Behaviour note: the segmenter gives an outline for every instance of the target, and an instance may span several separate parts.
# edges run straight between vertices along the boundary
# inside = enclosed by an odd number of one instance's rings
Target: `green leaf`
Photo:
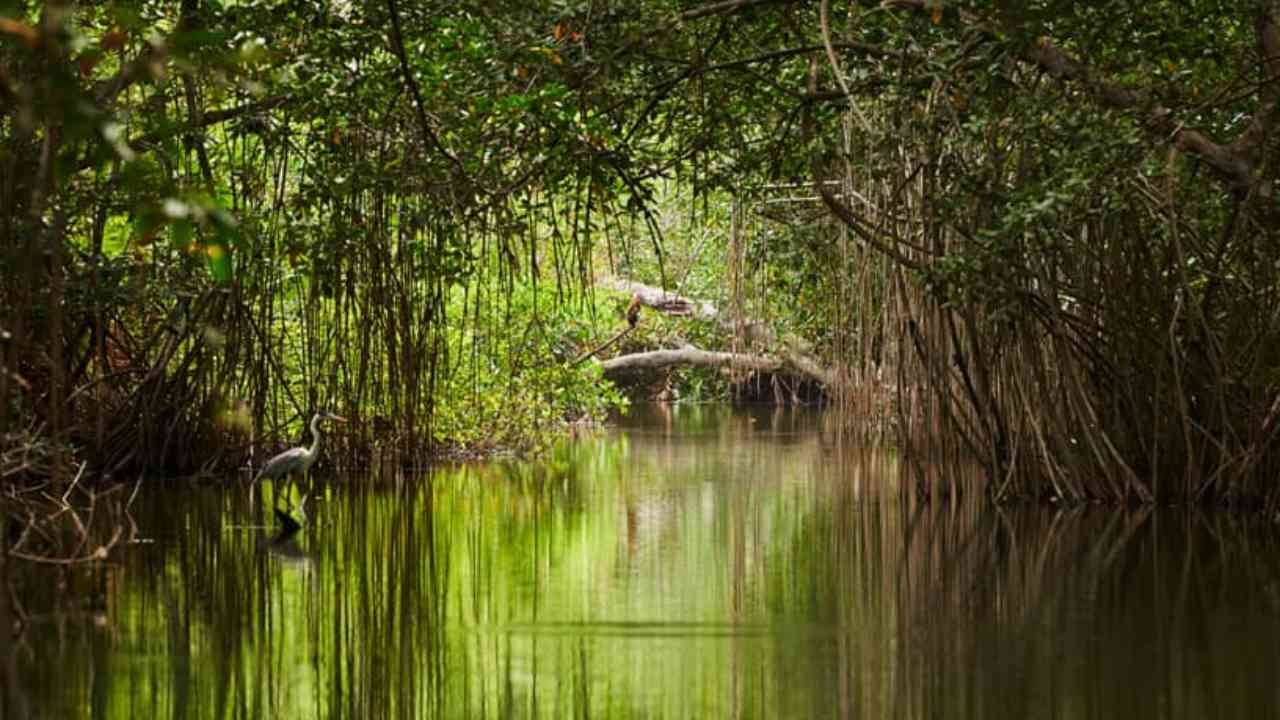
[[[188,251],[191,246],[194,237],[195,225],[188,219],[184,218],[173,222],[170,226],[170,231],[172,242],[179,250]]]
[[[205,251],[208,261],[208,266],[211,277],[220,284],[225,284],[231,281],[233,274],[233,268],[231,252],[231,244],[227,242],[220,236],[217,240],[206,246]]]

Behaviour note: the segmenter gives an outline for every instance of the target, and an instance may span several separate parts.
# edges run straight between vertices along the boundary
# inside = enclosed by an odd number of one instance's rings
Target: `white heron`
[[[318,457],[321,439],[321,434],[318,426],[321,420],[329,420],[337,422],[346,422],[346,419],[327,411],[322,411],[315,414],[310,423],[313,440],[309,448],[300,446],[289,449],[278,454],[266,462],[254,479],[255,483],[264,478],[272,479],[286,477],[295,473],[307,473]]]

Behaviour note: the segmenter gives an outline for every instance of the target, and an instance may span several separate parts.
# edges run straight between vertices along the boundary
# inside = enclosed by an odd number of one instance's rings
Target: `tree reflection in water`
[[[272,538],[260,492],[213,489],[140,495],[133,513],[149,543],[134,545],[116,561],[77,568],[43,568],[10,561],[1,565],[0,627],[16,627],[15,640],[3,653],[5,716],[246,718],[253,717],[920,717],[1226,717],[1267,715],[1274,706],[1280,637],[1275,621],[1280,589],[1274,528],[1253,518],[1174,511],[987,507],[977,503],[922,503],[897,491],[903,474],[893,453],[843,441],[818,414],[748,413],[676,406],[664,416],[635,418],[619,433],[566,446],[539,463],[500,463],[449,468],[391,487],[361,477],[341,478],[309,506],[312,521],[290,538]]]

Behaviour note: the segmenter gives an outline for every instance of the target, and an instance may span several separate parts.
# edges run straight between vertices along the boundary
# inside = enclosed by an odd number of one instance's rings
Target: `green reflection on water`
[[[312,522],[294,538],[273,539],[268,489],[209,489],[141,495],[133,514],[149,543],[132,546],[118,563],[80,570],[7,565],[20,630],[7,663],[2,706],[15,718],[29,711],[49,717],[1038,717],[1221,717],[1269,715],[1277,700],[1279,581],[1273,527],[1224,515],[916,505],[898,493],[899,469],[892,453],[843,444],[821,415],[690,408],[642,410],[618,432],[563,447],[541,463],[494,463],[441,470],[378,488],[362,477],[343,478],[308,503]]]

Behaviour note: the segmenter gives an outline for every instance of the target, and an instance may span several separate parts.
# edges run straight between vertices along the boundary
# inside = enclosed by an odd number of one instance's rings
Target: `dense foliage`
[[[52,471],[83,458],[104,473],[142,467],[155,472],[186,473],[237,463],[254,440],[300,426],[313,407],[338,406],[360,419],[347,439],[356,456],[385,445],[412,459],[445,447],[537,444],[560,421],[597,418],[616,400],[593,367],[566,362],[614,323],[587,293],[591,264],[588,232],[617,194],[593,168],[602,132],[586,98],[591,88],[565,60],[582,52],[582,35],[545,7],[487,7],[229,3],[188,0],[182,3],[3,6],[0,90],[4,96],[3,263],[6,319],[3,425],[8,473]]]
[[[793,211],[792,228],[768,247],[831,320],[830,331],[812,333],[859,385],[888,375],[898,392],[901,427],[910,446],[977,457],[988,468],[988,490],[998,498],[1022,494],[1066,500],[1274,501],[1277,325],[1273,130],[1279,98],[1280,12],[1275,3],[1028,3],[899,1],[880,3],[723,3],[704,6],[705,55],[689,66],[699,85],[684,98],[716,98],[705,132],[734,139],[716,147],[728,177],[813,182],[840,232]]]
[[[894,398],[907,445],[967,454],[987,466],[990,493],[1070,499],[1278,500],[1269,480],[1277,466],[1277,309],[1273,131],[1280,94],[1280,10],[1275,2],[1096,3],[915,0],[846,3],[752,0],[714,2],[266,3],[186,0],[180,3],[0,3],[0,247],[4,284],[2,411],[7,470],[82,457],[101,470],[133,468],[186,472],[238,463],[254,439],[279,436],[318,404],[357,409],[363,420],[347,439],[353,457],[385,444],[412,458],[452,444],[526,445],[557,421],[599,415],[612,401],[590,363],[572,362],[619,327],[615,308],[589,288],[603,269],[705,292],[768,321],[789,345],[811,348],[841,380],[829,389],[847,408],[879,409],[860,388]],[[701,233],[672,228],[722,227],[705,250]]]

